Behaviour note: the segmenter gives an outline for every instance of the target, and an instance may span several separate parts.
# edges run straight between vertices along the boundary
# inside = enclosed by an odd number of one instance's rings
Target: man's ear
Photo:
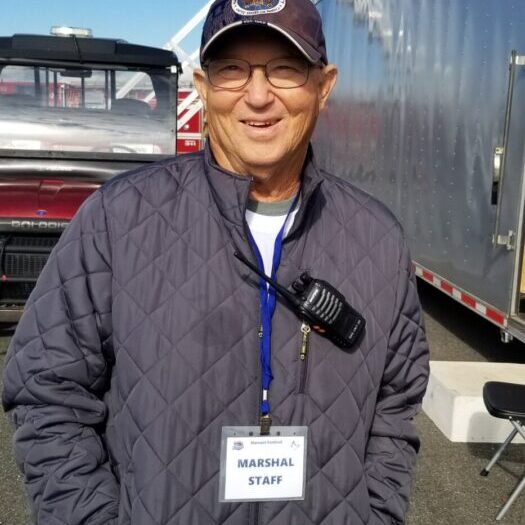
[[[206,110],[207,104],[207,92],[208,86],[205,72],[201,69],[195,69],[193,73],[193,77],[194,85],[204,106],[204,110]]]
[[[338,71],[336,65],[330,64],[321,69],[321,77],[319,85],[319,110],[323,110],[326,106],[328,99],[336,84],[337,80]]]

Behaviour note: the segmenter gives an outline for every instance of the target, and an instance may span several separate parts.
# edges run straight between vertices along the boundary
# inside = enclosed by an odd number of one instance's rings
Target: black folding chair
[[[489,413],[495,417],[509,420],[514,428],[504,442],[498,449],[488,464],[481,472],[481,476],[487,476],[506,448],[512,441],[518,433],[525,439],[525,385],[500,382],[488,382],[484,384],[483,393],[483,397],[485,405]],[[496,517],[497,521],[501,520],[509,509],[518,496],[525,487],[525,474]]]

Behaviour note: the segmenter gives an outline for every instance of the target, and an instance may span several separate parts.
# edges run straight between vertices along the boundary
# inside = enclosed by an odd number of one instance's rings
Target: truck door
[[[496,216],[493,240],[494,252],[499,252],[500,270],[502,275],[512,275],[512,282],[502,281],[494,284],[503,288],[509,295],[509,312],[514,321],[525,324],[525,267],[523,263],[524,243],[525,174],[525,55],[513,51],[510,59],[508,89],[502,143],[494,148],[494,173],[492,197],[492,203],[496,208]]]

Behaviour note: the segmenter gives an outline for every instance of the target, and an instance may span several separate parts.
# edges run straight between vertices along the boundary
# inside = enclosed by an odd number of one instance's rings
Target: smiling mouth
[[[257,121],[246,120],[241,120],[242,123],[252,128],[261,129],[272,127],[280,122],[280,120]]]

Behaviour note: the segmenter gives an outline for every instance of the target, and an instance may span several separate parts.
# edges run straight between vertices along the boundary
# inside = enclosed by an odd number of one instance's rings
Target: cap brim
[[[322,59],[322,55],[303,39],[294,32],[287,28],[282,27],[272,23],[263,23],[255,21],[253,22],[238,21],[224,27],[216,33],[213,36],[201,50],[200,55],[201,63],[204,62],[206,53],[208,52],[212,44],[215,42],[226,33],[238,28],[249,25],[267,27],[276,31],[283,35],[287,39],[304,55],[307,60],[313,64],[319,63]]]

